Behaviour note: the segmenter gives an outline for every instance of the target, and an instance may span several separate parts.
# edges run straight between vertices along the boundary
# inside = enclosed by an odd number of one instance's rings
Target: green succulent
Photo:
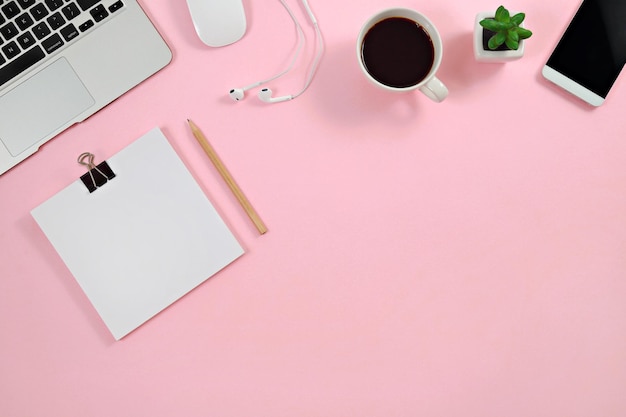
[[[519,26],[525,18],[525,13],[518,13],[512,16],[505,7],[501,5],[496,11],[494,18],[485,18],[478,23],[484,28],[495,33],[488,41],[488,45],[489,49],[494,50],[504,44],[511,50],[517,50],[519,47],[519,42],[532,36],[532,32]]]

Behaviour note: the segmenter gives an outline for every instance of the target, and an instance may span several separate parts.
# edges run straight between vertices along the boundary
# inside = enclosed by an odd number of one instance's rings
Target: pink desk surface
[[[525,0],[506,6],[527,12],[526,26],[534,31],[523,60],[502,65],[475,63],[470,46],[474,14],[499,6],[484,0],[458,1],[310,0],[325,37],[327,51],[310,90],[294,101],[266,106],[250,93],[244,102],[234,103],[226,95],[230,88],[244,86],[282,70],[296,45],[294,26],[277,0],[245,1],[249,24],[246,36],[236,44],[216,50],[203,46],[194,33],[184,1],[153,0],[142,3],[175,53],[171,65],[82,124],[73,127],[0,179],[0,417],[153,416],[487,417],[621,417],[626,416],[626,79],[622,75],[604,106],[593,110],[542,79],[539,71],[579,3],[574,0]],[[116,343],[30,214],[32,209],[84,173],[75,156],[86,150],[107,158],[156,125],[162,129],[247,251],[243,257],[121,341]],[[358,71],[354,42],[361,25],[374,11],[394,5],[414,7],[430,17],[442,33],[445,51],[439,75],[451,92],[445,103],[435,104],[420,94],[393,95],[372,87]],[[271,230],[260,237],[191,135],[185,119],[191,118],[202,128]],[[308,40],[303,59],[290,74],[270,85],[279,96],[300,90],[313,50],[313,33],[299,1],[288,0],[303,24]]]

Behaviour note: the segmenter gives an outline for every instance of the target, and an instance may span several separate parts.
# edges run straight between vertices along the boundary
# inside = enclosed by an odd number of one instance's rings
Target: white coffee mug
[[[435,102],[441,102],[448,96],[448,90],[444,84],[436,77],[436,73],[441,63],[443,50],[443,46],[440,35],[436,28],[430,20],[420,13],[414,10],[405,8],[390,8],[381,11],[372,16],[362,27],[357,39],[356,50],[359,64],[362,71],[369,80],[375,85],[386,90],[400,92],[412,91],[418,89]],[[399,18],[408,20],[414,23],[423,30],[432,43],[433,53],[432,65],[424,77],[409,85],[400,87],[387,84],[382,80],[377,79],[368,71],[368,67],[365,61],[363,52],[364,48],[364,42],[368,34],[373,27],[379,23],[394,18]],[[387,42],[397,42],[397,40],[384,40]]]

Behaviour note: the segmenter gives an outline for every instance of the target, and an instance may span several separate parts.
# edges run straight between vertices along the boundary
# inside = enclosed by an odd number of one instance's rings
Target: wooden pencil
[[[197,125],[188,119],[188,123],[194,136],[205,152],[215,167],[237,199],[250,219],[254,224],[260,234],[266,233],[268,229],[267,228],[260,217],[233,178],[215,151]]]

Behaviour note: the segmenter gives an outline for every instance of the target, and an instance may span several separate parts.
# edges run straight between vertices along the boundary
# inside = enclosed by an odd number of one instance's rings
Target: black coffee
[[[365,34],[361,53],[364,64],[369,74],[379,82],[388,86],[399,88],[410,87],[422,81],[430,71],[434,63],[434,48],[431,38],[423,28],[410,19],[399,17],[393,17],[382,20],[376,24]]]

